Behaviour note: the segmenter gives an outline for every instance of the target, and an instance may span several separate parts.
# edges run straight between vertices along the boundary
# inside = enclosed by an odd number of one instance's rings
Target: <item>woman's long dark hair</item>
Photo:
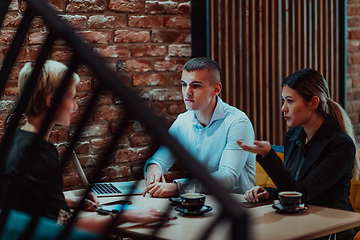
[[[319,105],[317,109],[318,114],[326,117],[327,114],[329,114],[337,121],[340,126],[352,139],[355,145],[355,138],[354,129],[350,119],[348,115],[344,109],[337,103],[330,98],[329,90],[327,82],[323,76],[317,71],[312,69],[302,69],[285,78],[282,83],[282,87],[287,86],[297,91],[303,98],[307,103],[315,96],[319,97],[320,101]],[[360,172],[360,168],[359,159],[357,153],[356,153],[354,161],[355,165],[353,169],[353,174],[357,180]]]

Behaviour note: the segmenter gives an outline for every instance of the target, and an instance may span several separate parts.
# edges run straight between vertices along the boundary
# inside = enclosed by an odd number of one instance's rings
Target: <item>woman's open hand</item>
[[[269,142],[267,141],[261,141],[255,140],[254,142],[254,146],[251,146],[247,145],[240,140],[237,140],[237,144],[244,150],[252,153],[259,154],[263,156],[267,155],[271,150],[271,146]]]

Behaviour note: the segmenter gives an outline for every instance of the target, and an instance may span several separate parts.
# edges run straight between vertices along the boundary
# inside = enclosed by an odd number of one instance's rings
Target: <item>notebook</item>
[[[123,195],[136,194],[142,194],[142,191],[134,186],[134,184],[130,182],[105,182],[103,183],[94,183],[92,187],[92,191],[99,197],[119,196]],[[85,174],[74,150],[73,153],[72,161],[78,173],[82,183],[86,188],[90,185],[89,184]],[[132,193],[131,192],[133,188],[135,188]]]

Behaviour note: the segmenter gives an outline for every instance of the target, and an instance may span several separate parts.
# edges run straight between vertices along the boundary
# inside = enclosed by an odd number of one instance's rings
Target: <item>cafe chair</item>
[[[9,215],[0,236],[0,240],[16,240],[21,239],[22,234],[25,232],[32,219],[28,214],[18,211],[14,210],[10,210]],[[57,239],[61,233],[65,226],[58,225],[56,221],[45,217],[40,217],[36,227],[30,239],[53,240]],[[96,240],[101,239],[101,236],[78,229],[74,227],[71,231],[70,236],[66,239],[77,240]]]

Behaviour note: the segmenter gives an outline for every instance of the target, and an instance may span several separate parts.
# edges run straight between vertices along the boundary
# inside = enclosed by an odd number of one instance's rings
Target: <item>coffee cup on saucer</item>
[[[278,193],[280,203],[284,209],[285,210],[290,211],[294,211],[298,209],[299,208],[299,204],[301,204],[301,201],[302,193],[294,191],[283,191]]]
[[[186,208],[191,211],[197,211],[201,209],[204,205],[205,203],[205,199],[206,195],[201,193],[189,193],[187,194],[183,194],[180,196],[182,205]]]

